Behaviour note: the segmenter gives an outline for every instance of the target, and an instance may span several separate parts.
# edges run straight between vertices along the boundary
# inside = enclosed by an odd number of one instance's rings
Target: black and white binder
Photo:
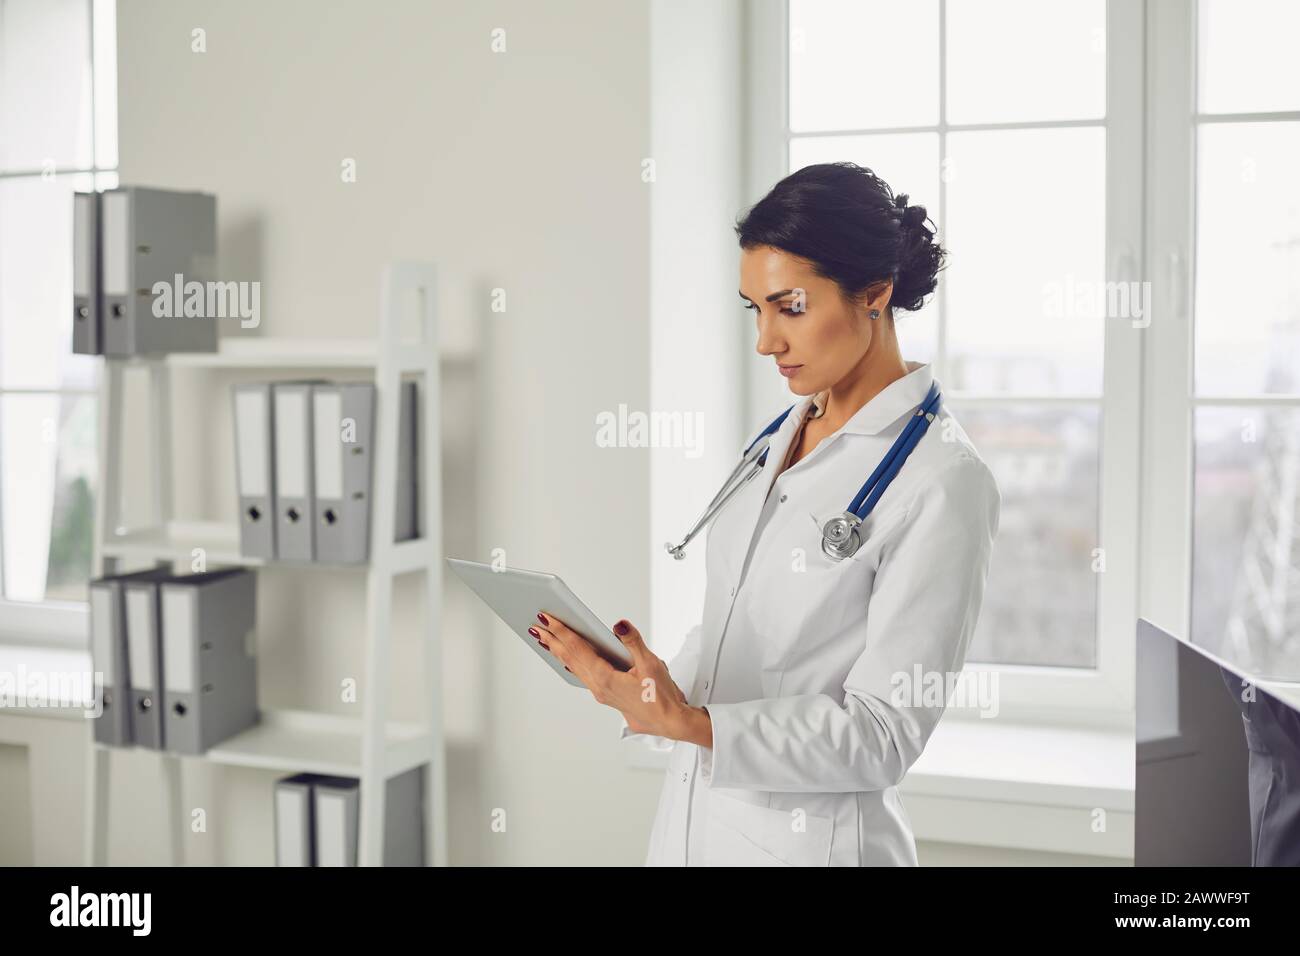
[[[233,414],[239,506],[240,551],[242,556],[272,559],[276,557],[276,531],[277,521],[274,493],[274,427],[272,386],[268,383],[246,383],[233,386]]]
[[[311,383],[290,383],[276,383],[273,388],[274,490],[277,527],[275,532],[277,557],[281,560],[308,562],[314,560],[314,477]]]
[[[207,284],[216,280],[216,200],[214,195],[125,185],[102,193],[99,206],[102,308],[102,352],[114,356],[190,351],[215,351],[217,347],[217,315],[207,315]],[[205,290],[202,316],[186,316],[187,283],[199,282]],[[154,287],[161,282],[169,289],[167,300]],[[177,296],[178,275],[181,295]]]
[[[129,674],[124,621],[121,605],[121,590],[118,581],[108,578],[92,581],[89,586],[90,621],[92,656],[92,666],[102,682],[102,712],[95,720],[94,739],[99,743],[115,746],[127,746],[132,742]]]
[[[94,192],[84,193],[78,192],[73,195],[73,352],[80,354],[101,354],[103,350],[101,339],[99,230],[99,194]]]
[[[116,746],[132,745],[132,690],[124,591],[127,583],[156,581],[169,575],[167,571],[159,569],[148,569],[125,574],[107,575],[89,582],[89,591],[92,668],[101,676],[103,713],[95,720],[94,736],[96,742]]]
[[[317,774],[299,774],[276,781],[274,800],[275,864],[280,867],[308,867],[316,865],[314,853],[313,789]]]
[[[315,839],[316,866],[358,866],[360,793],[359,780],[345,777],[317,777],[313,784],[313,823]],[[382,866],[423,866],[425,861],[424,818],[424,766],[418,766],[386,780]]]
[[[197,755],[258,722],[255,650],[253,640],[256,617],[256,576],[247,570],[235,569],[169,578],[158,585],[162,632],[164,735],[169,752]]]
[[[164,736],[161,702],[163,648],[160,640],[158,614],[158,583],[154,580],[124,580],[122,587],[128,649],[132,738],[137,746],[153,749],[164,749]]]

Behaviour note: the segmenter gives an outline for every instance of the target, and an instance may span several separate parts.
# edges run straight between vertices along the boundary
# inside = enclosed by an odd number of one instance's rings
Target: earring
[[[869,313],[870,319],[878,319],[880,315],[880,311],[875,309],[871,309]]]

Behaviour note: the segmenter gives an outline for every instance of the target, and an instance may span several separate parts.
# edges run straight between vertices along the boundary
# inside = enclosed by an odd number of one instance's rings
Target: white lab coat
[[[772,480],[814,399],[803,397],[772,438],[765,468],[716,516],[707,536],[707,589],[702,619],[668,667],[690,704],[708,709],[714,735],[712,748],[622,730],[622,735],[671,752],[649,844],[646,865],[917,865],[914,837],[896,787],[924,748],[945,708],[930,695],[897,699],[898,676],[959,673],[979,614],[1001,503],[992,473],[944,407],[861,528],[864,543],[853,558],[835,562],[821,551],[821,526],[845,510],[932,385],[931,366],[910,362],[908,374],[886,387],[816,449]]]

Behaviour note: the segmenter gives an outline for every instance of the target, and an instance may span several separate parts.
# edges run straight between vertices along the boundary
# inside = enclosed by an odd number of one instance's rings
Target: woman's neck
[[[909,370],[900,353],[896,337],[892,334],[876,335],[860,361],[838,382],[831,387],[822,416],[824,426],[836,431],[888,385],[908,374]]]

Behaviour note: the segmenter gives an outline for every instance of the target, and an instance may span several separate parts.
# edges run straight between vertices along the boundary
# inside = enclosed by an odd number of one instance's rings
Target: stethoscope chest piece
[[[841,560],[854,556],[861,544],[859,529],[861,518],[852,512],[845,512],[828,520],[822,528],[822,551],[833,560]]]

